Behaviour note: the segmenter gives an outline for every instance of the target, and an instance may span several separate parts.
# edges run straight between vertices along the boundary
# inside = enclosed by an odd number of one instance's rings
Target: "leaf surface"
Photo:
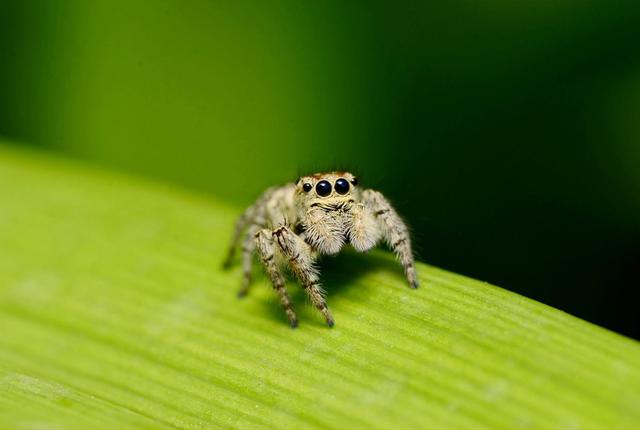
[[[547,306],[499,288],[419,263],[418,267],[422,288],[413,292],[406,285],[400,268],[387,252],[364,254],[348,253],[323,261],[323,278],[337,326],[329,330],[293,281],[288,282],[301,327],[291,330],[259,266],[250,295],[241,301],[236,298],[241,276],[238,265],[226,272],[220,268],[234,221],[241,209],[183,190],[0,146],[0,428],[22,429],[237,428],[624,429],[640,428],[640,344]]]

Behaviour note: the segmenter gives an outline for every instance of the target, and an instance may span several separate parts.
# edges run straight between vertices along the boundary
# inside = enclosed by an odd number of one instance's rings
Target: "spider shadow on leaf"
[[[322,281],[321,285],[325,291],[329,307],[334,313],[334,317],[339,320],[339,315],[335,316],[335,308],[340,308],[340,302],[346,298],[359,299],[365,301],[369,290],[384,287],[377,285],[359,282],[360,279],[374,272],[385,272],[397,278],[399,282],[406,283],[401,266],[395,260],[392,254],[377,250],[367,253],[358,253],[351,249],[348,249],[335,256],[323,256],[318,263]],[[293,274],[289,273],[286,280],[289,295],[301,325],[308,324],[326,325],[320,315],[312,306],[307,295]],[[266,313],[279,321],[287,322],[286,318],[275,293],[271,298],[262,301]],[[266,277],[263,279],[271,286]]]

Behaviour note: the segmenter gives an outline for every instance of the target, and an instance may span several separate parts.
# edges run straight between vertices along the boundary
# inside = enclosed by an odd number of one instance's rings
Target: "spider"
[[[319,272],[315,263],[319,256],[324,254],[331,255],[338,253],[348,243],[358,252],[368,251],[382,240],[386,241],[398,257],[411,288],[418,288],[418,283],[408,229],[391,205],[380,192],[361,188],[356,177],[349,172],[330,172],[301,177],[297,182],[267,189],[255,203],[246,209],[237,222],[225,266],[230,266],[243,232],[247,230],[242,246],[243,283],[238,295],[242,297],[248,293],[251,281],[252,254],[256,251],[264,265],[290,324],[294,328],[299,324],[286,288],[282,269],[287,265],[302,284],[312,303],[323,315],[329,327],[334,326],[334,319],[326,303],[324,291],[319,284]]]

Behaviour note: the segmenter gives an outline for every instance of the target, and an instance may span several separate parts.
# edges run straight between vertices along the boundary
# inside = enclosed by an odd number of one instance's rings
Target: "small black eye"
[[[303,189],[305,192],[309,192],[312,188],[312,184],[308,183],[304,183],[303,185]]]
[[[331,184],[327,181],[323,180],[323,181],[318,182],[316,186],[316,191],[319,196],[323,197],[328,196],[331,192]]]
[[[337,193],[342,194],[346,194],[349,190],[349,185],[348,181],[342,178],[339,178],[335,183],[334,187]]]
[[[353,177],[351,181],[351,183],[353,186],[357,186],[359,182],[357,178],[355,177]]]

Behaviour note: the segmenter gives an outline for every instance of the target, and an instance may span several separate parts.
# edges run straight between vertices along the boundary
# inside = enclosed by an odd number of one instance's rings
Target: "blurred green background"
[[[378,188],[390,197],[412,227],[420,258],[429,263],[497,284],[628,335],[640,338],[637,292],[640,280],[640,1],[560,1],[344,2],[77,1],[1,0],[0,5],[0,135],[80,159],[201,190],[241,206],[249,204],[266,186],[295,179],[299,173],[342,167],[359,174],[364,185]]]

